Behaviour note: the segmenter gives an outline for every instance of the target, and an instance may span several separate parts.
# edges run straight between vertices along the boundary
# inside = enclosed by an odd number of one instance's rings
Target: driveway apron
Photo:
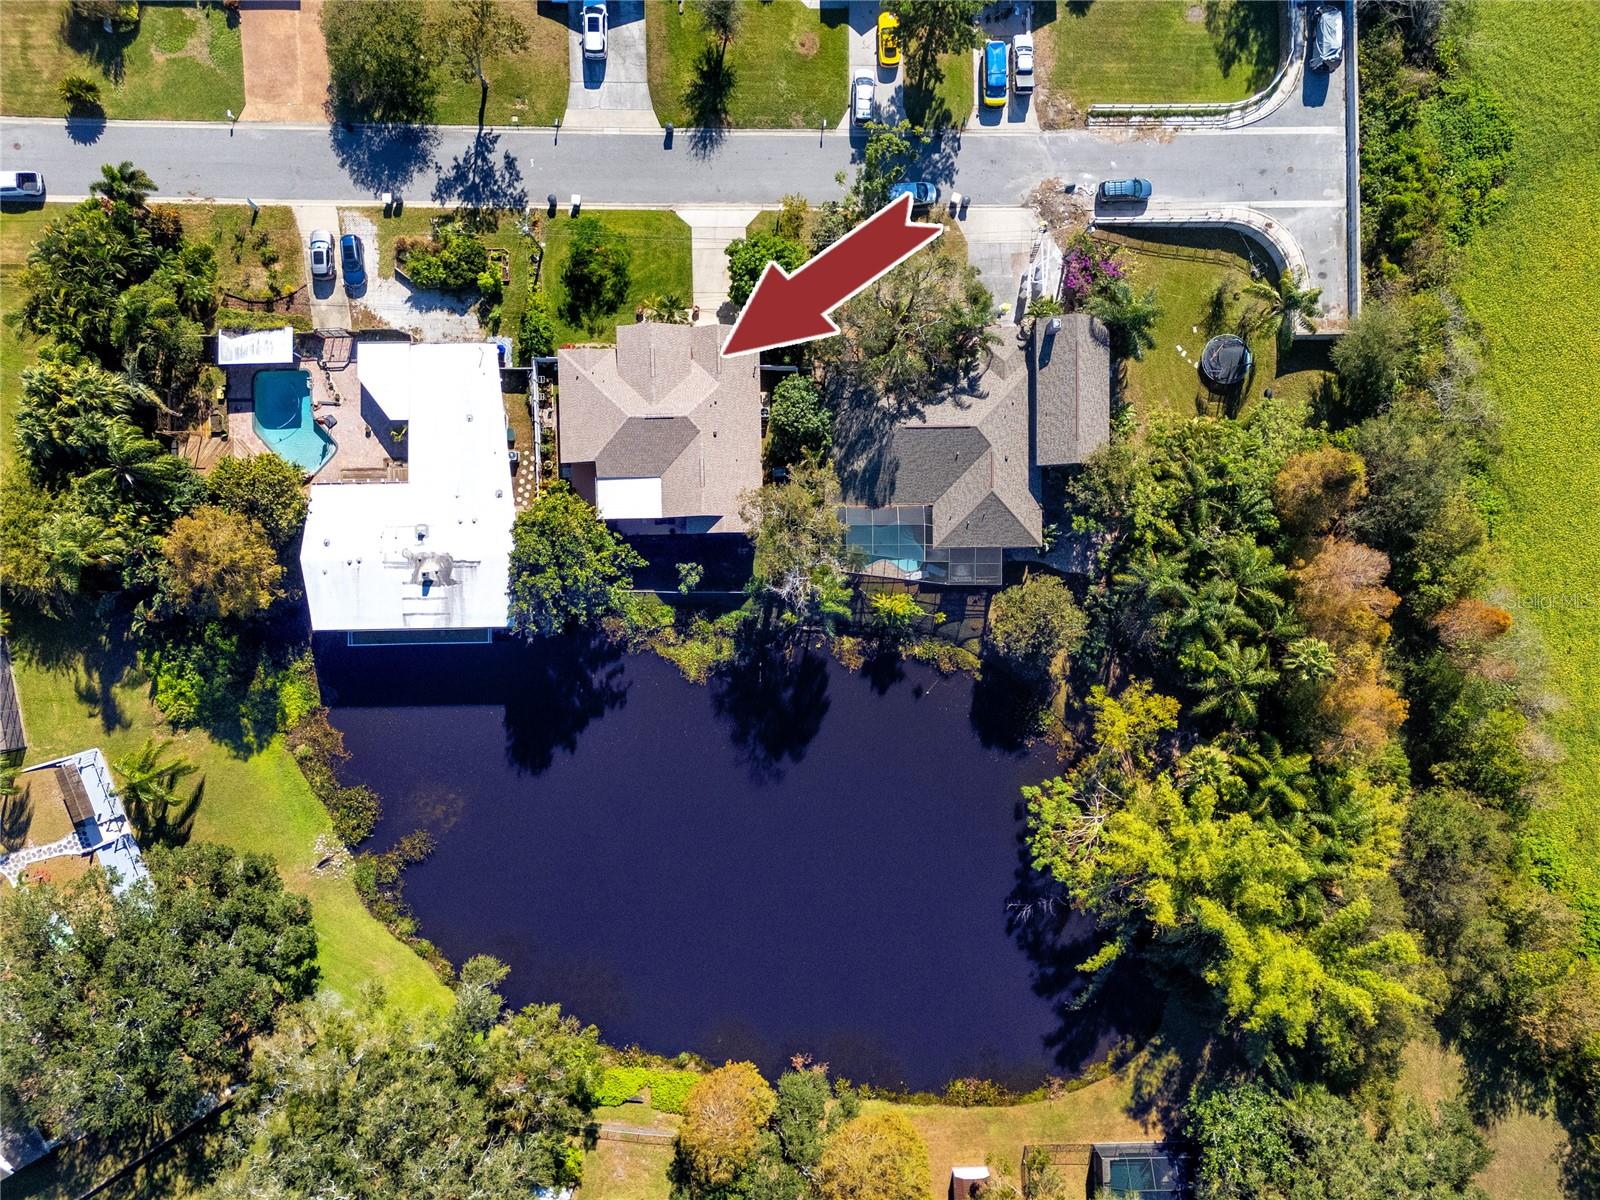
[[[647,66],[647,39],[643,0],[612,0],[608,5],[607,56],[600,60],[585,59],[582,48],[582,5],[576,0],[569,0],[569,95],[562,127],[573,129],[660,129],[649,92]]]

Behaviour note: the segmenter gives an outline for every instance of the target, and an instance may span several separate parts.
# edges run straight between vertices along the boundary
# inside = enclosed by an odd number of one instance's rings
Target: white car
[[[852,85],[852,100],[851,109],[853,121],[858,124],[864,124],[873,120],[874,112],[876,81],[870,74],[861,74],[854,79]]]
[[[45,184],[42,174],[26,171],[0,171],[0,200],[9,201],[34,201],[43,200],[45,193]]]
[[[582,50],[585,58],[594,59],[605,59],[607,52],[608,15],[606,5],[603,1],[598,3],[591,2],[584,5],[582,12]]]
[[[335,277],[335,269],[333,251],[333,239],[328,231],[318,228],[311,233],[309,240],[310,274],[315,279],[330,279]]]
[[[1014,35],[1012,42],[1012,55],[1014,78],[1013,84],[1014,90],[1019,93],[1031,92],[1034,88],[1034,43],[1031,33],[1024,32]]]

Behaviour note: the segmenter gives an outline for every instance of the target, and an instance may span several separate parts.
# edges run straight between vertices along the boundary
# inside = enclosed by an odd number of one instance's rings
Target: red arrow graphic
[[[912,198],[909,194],[897,198],[790,275],[774,262],[768,264],[721,350],[722,356],[734,356],[837,335],[841,329],[827,314],[941,235],[942,225],[910,221]]]

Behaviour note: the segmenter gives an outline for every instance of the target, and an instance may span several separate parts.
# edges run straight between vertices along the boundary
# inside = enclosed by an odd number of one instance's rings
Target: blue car
[[[906,182],[894,185],[889,191],[889,200],[892,202],[904,195],[911,195],[913,206],[924,207],[929,206],[937,202],[940,192],[939,186],[926,180],[916,182]]]
[[[1003,107],[1007,101],[1008,71],[1008,44],[999,40],[990,40],[985,43],[983,58],[984,79],[983,94],[983,104],[988,107]]]
[[[1113,202],[1135,202],[1149,199],[1153,190],[1151,183],[1144,178],[1129,178],[1125,179],[1102,181],[1099,187],[1099,196],[1102,201]]]
[[[348,234],[341,237],[340,242],[341,267],[346,288],[355,288],[363,286],[365,281],[363,244],[358,236]]]

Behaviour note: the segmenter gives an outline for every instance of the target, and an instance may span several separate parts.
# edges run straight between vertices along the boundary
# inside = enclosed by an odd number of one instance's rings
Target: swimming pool
[[[335,451],[335,442],[325,429],[313,419],[309,373],[299,370],[284,369],[259,371],[253,381],[254,406],[253,423],[255,432],[269,448],[307,473],[314,474]]]

